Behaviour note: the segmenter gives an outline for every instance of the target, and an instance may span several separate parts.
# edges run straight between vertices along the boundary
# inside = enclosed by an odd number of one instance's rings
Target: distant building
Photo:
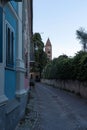
[[[45,51],[49,60],[52,60],[52,45],[49,38],[48,37],[45,47]]]

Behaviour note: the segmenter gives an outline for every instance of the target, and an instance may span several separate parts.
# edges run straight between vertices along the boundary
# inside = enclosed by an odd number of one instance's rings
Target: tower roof
[[[51,43],[49,38],[48,37],[46,44],[46,46],[51,46]]]

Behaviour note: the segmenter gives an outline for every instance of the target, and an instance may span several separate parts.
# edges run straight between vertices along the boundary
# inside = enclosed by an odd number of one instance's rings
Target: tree
[[[86,48],[87,44],[87,33],[84,28],[80,28],[80,29],[76,31],[77,39],[79,39],[81,44],[83,45],[83,50],[86,51],[87,47]]]
[[[46,53],[44,51],[44,44],[42,40],[41,35],[39,33],[35,33],[34,35],[33,33],[32,41],[34,45],[35,51],[35,67],[34,65],[35,69],[34,68],[35,71],[40,73],[40,78],[41,76],[42,71],[46,64],[47,64],[48,60]]]
[[[56,79],[60,80],[58,79],[63,80],[78,80],[82,82],[83,81],[87,81],[87,52],[82,51],[78,51],[80,52],[77,52],[75,56],[73,57],[72,58],[65,55],[62,55],[57,58],[54,59],[46,65],[44,70],[43,73],[43,78],[46,79]]]

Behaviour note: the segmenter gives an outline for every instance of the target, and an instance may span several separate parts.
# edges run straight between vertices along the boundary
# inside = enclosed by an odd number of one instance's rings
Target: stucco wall
[[[8,103],[1,106],[0,107],[0,130],[15,130],[16,127],[20,119],[23,118],[23,117],[25,113],[26,103],[27,105],[28,94],[24,95],[23,94],[20,98],[14,99],[13,100],[8,102]]]
[[[67,80],[68,81],[62,80],[52,80],[42,79],[42,83],[46,83],[46,84],[54,86],[59,88],[62,89],[72,92],[74,92],[76,94],[80,94],[82,97],[87,98],[87,82],[82,82],[75,80],[77,81]]]
[[[13,7],[17,13],[18,11],[18,3],[13,1],[10,2]]]
[[[2,16],[3,18],[2,11],[3,11],[1,7],[0,9],[0,64],[2,61],[2,49],[3,51],[2,46],[2,36],[3,38],[2,31]]]
[[[25,112],[26,105],[27,101],[27,96],[29,95],[25,94],[27,95],[24,95],[17,100],[15,100],[17,99],[13,100],[13,104],[12,102],[8,103],[6,110],[5,118],[6,122],[5,126],[5,130],[15,130],[15,128],[17,125],[20,119],[24,116]]]
[[[10,99],[13,99],[15,97],[16,83],[16,73],[15,69],[16,63],[16,59],[17,55],[16,57],[17,51],[16,52],[17,40],[17,20],[13,14],[13,13],[9,6],[7,5],[9,4],[7,4],[4,9],[5,17],[5,19],[12,28],[13,28],[14,32],[14,70],[8,69],[6,67],[5,72],[5,92],[6,96]]]

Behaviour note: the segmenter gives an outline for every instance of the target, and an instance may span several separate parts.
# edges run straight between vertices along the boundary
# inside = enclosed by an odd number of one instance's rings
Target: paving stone
[[[83,99],[80,97],[65,91],[63,91],[59,89],[54,88],[51,86],[49,86],[39,83],[37,85],[36,83],[35,89],[31,91],[31,96],[30,100],[27,106],[28,110],[29,108],[29,114],[28,112],[26,116],[25,114],[25,120],[18,126],[17,130],[87,130],[87,100]]]

